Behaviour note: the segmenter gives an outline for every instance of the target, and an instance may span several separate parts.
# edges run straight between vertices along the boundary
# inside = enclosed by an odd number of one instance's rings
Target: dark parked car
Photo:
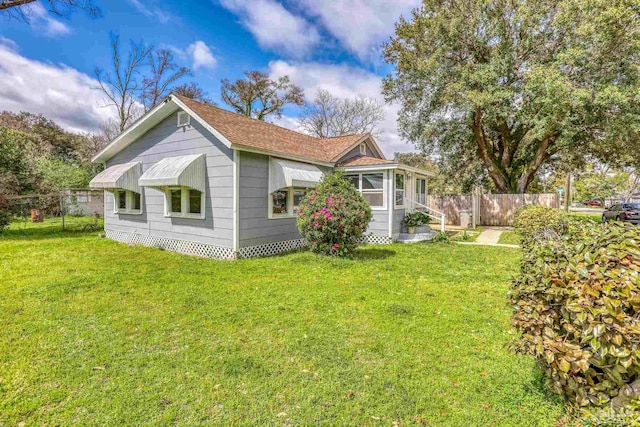
[[[640,203],[623,203],[619,204],[615,204],[613,205],[603,212],[602,220],[605,222],[613,220],[618,221],[630,222],[634,224],[640,224]]]

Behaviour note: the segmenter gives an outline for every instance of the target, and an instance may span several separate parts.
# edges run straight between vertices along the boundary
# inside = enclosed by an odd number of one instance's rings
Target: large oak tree
[[[637,0],[448,0],[424,0],[422,6],[413,11],[410,19],[400,19],[396,26],[395,35],[384,47],[385,60],[396,66],[395,72],[385,79],[384,92],[388,101],[399,100],[402,106],[398,121],[401,134],[427,153],[438,155],[442,160],[454,162],[471,154],[482,161],[497,190],[506,193],[524,193],[543,165],[555,160],[591,154],[606,158],[614,155],[620,145],[637,150],[640,115],[640,11]]]

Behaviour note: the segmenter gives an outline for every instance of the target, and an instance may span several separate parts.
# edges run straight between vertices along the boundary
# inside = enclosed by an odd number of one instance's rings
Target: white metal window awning
[[[290,187],[313,188],[323,179],[324,175],[322,171],[316,166],[309,164],[286,160],[272,158],[270,161],[269,184],[269,194],[281,189]]]
[[[206,163],[204,154],[191,155],[165,158],[152,166],[140,177],[139,182],[140,186],[147,187],[166,187],[177,186],[193,188],[202,192],[205,192]]]
[[[96,190],[111,190],[120,189],[129,190],[137,193],[141,192],[138,181],[142,174],[142,162],[132,162],[112,166],[99,173],[90,181],[89,188]]]

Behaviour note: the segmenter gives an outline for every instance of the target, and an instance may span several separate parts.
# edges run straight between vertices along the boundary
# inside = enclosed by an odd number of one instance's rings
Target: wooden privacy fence
[[[445,213],[447,224],[460,225],[460,210],[467,210],[472,211],[473,207],[473,197],[477,198],[477,204],[479,212],[479,224],[493,226],[507,226],[512,225],[514,214],[518,207],[525,205],[539,205],[560,209],[560,196],[557,194],[475,194],[471,195],[429,195],[427,199],[427,206]]]

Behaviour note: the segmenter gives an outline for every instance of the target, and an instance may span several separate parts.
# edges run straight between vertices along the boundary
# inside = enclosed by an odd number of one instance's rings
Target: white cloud
[[[223,6],[240,17],[242,24],[253,34],[260,46],[296,58],[305,57],[313,47],[319,43],[320,37],[316,28],[302,17],[292,14],[281,4],[273,0],[220,0]]]
[[[273,79],[288,74],[292,82],[302,87],[308,100],[312,100],[316,96],[318,89],[324,89],[336,96],[343,98],[352,98],[360,95],[364,95],[383,103],[384,99],[381,92],[382,78],[365,70],[342,64],[326,64],[314,62],[289,62],[280,60],[269,63],[270,74]],[[415,151],[414,147],[401,139],[398,133],[396,121],[399,108],[398,104],[384,104],[386,115],[385,119],[380,125],[382,134],[377,141],[387,157],[392,158],[394,152]],[[299,130],[298,123],[295,118],[286,116],[276,122],[280,125],[295,130]]]
[[[16,42],[10,39],[0,36],[0,46],[3,46],[11,50],[16,51],[18,50],[18,46]]]
[[[28,17],[29,23],[34,29],[49,37],[53,37],[70,33],[71,29],[67,25],[62,22],[52,18],[49,16],[49,12],[43,7],[41,3],[33,3],[30,9],[30,13]]]
[[[148,17],[158,21],[163,24],[173,20],[173,16],[170,14],[158,8],[151,7],[144,3],[140,0],[129,0],[130,2],[139,12]]]
[[[210,49],[205,42],[200,40],[195,42],[191,44],[187,47],[187,53],[191,56],[193,64],[193,69],[196,70],[200,68],[213,68],[217,62]]]
[[[63,64],[57,65],[49,64],[25,58],[3,43],[0,47],[0,110],[7,110],[16,112],[25,111],[43,115],[54,121],[67,130],[77,132],[98,130],[102,122],[117,117],[112,107],[104,107],[105,101],[101,93],[93,89],[99,84],[94,79],[85,74]]]
[[[381,43],[385,41],[393,34],[394,24],[401,15],[406,15],[413,9],[421,4],[421,0],[302,0],[305,12],[317,20],[348,49],[362,59],[379,58],[379,51]]]

